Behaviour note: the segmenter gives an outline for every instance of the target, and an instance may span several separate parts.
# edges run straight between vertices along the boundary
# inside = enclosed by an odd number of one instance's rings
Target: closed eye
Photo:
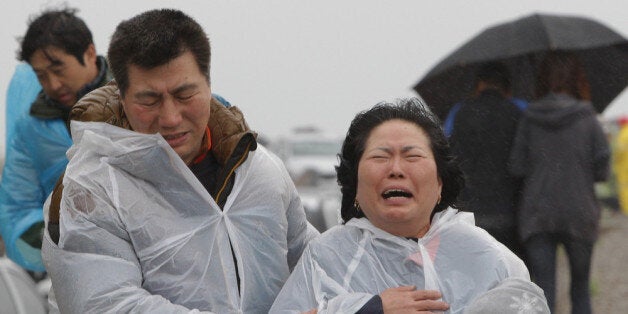
[[[149,107],[157,105],[161,100],[162,98],[160,94],[156,92],[149,90],[145,90],[134,94],[133,96],[134,102],[142,106]]]
[[[380,155],[373,155],[368,158],[376,161],[385,161],[389,159],[389,157],[388,156]]]
[[[186,101],[192,99],[195,95],[195,93],[188,93],[190,94],[177,95],[177,99],[181,101]]]
[[[191,83],[187,83],[178,87],[171,91],[171,94],[178,100],[183,102],[189,100],[199,93],[199,88],[197,84]]]
[[[149,102],[139,103],[141,106],[150,107],[157,105],[158,101],[153,101],[155,102]]]
[[[148,97],[143,97],[137,101],[138,104],[142,106],[149,107],[155,106],[160,102],[160,98]]]
[[[410,156],[406,156],[406,159],[410,161],[417,161],[423,158],[424,158],[424,156],[418,155],[408,155]]]

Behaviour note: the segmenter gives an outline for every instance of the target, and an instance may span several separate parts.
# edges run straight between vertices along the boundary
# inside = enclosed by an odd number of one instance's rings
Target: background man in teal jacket
[[[7,112],[16,112],[12,115],[7,115],[11,129],[7,131],[6,160],[0,184],[0,231],[5,245],[7,256],[26,269],[38,272],[45,271],[41,258],[40,252],[43,223],[42,205],[54,186],[56,181],[67,165],[66,151],[72,143],[67,125],[70,108],[86,93],[108,82],[111,78],[105,58],[97,55],[91,32],[83,20],[77,17],[75,9],[48,10],[32,20],[22,41],[18,58],[31,66],[41,87],[36,91],[37,95],[23,95],[34,93],[31,68],[18,68],[8,91]],[[17,108],[20,102],[33,99],[28,110]]]

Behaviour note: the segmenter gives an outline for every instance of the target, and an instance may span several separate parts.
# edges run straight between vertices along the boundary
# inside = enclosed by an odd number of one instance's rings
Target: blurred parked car
[[[340,220],[341,193],[335,179],[319,180],[315,186],[297,186],[299,193],[308,221],[317,229],[322,232],[338,224]]]
[[[298,186],[302,180],[304,185],[309,185],[308,179],[327,178],[336,178],[335,167],[337,163],[337,155],[339,152],[343,141],[338,137],[328,134],[312,128],[302,128],[297,130],[292,134],[280,139],[270,147],[284,162],[292,178]],[[312,174],[317,175],[312,178]]]
[[[339,220],[340,199],[341,195],[337,184],[335,167],[338,163],[337,155],[340,151],[342,143],[342,138],[326,133],[314,128],[308,127],[295,130],[293,134],[284,137],[269,146],[283,161],[298,190],[309,221],[321,232],[337,224]]]

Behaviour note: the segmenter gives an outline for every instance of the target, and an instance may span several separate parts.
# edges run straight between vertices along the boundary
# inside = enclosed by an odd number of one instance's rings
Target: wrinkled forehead
[[[430,145],[430,139],[428,134],[422,126],[415,122],[402,119],[392,119],[381,122],[370,130],[365,138],[363,145],[363,149],[370,144],[368,143],[378,142],[384,140],[391,141],[420,142]]]

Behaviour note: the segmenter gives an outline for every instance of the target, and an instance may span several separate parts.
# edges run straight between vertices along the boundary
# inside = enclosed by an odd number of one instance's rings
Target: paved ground
[[[628,313],[628,216],[604,210],[602,214],[600,235],[594,248],[594,252],[591,276],[591,286],[592,300],[594,313]],[[558,257],[558,285],[556,314],[571,313],[569,294],[569,274],[568,263],[565,253],[561,251]]]

